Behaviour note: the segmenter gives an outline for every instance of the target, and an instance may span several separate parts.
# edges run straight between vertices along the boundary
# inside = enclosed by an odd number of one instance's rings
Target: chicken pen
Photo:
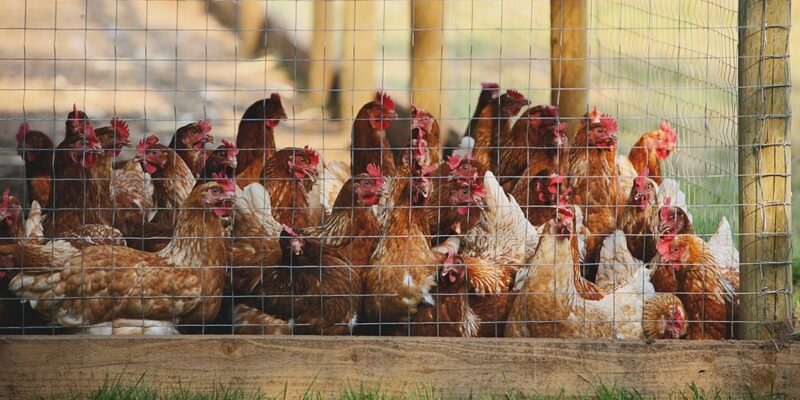
[[[159,0],[13,0],[0,19],[7,44],[0,49],[3,136],[0,264],[0,393],[8,398],[90,388],[112,375],[135,379],[145,374],[163,383],[189,382],[204,389],[220,382],[250,383],[269,392],[300,395],[312,384],[329,389],[376,383],[391,393],[421,383],[454,396],[519,392],[576,393],[599,381],[629,386],[653,395],[669,395],[691,383],[720,388],[733,395],[764,391],[800,397],[800,348],[793,341],[788,35],[790,0],[255,0],[232,2]]]

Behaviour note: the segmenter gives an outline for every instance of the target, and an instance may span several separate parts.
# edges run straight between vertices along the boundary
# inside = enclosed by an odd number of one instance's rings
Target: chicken
[[[391,147],[386,136],[386,132],[391,125],[392,120],[397,118],[394,102],[386,93],[378,92],[374,100],[364,105],[359,111],[353,124],[352,133],[351,166],[351,177],[363,173],[367,173],[366,169],[368,164],[375,164],[379,166],[384,176],[395,176],[395,162]]]
[[[648,171],[646,167],[635,180],[617,227],[625,233],[628,249],[633,256],[642,261],[649,261],[656,253],[657,233],[659,217],[658,190],[656,182],[648,177]]]
[[[323,245],[315,238],[303,237],[289,227],[284,226],[279,238],[282,257],[278,265],[264,267],[265,280],[259,293],[262,297],[248,299],[249,307],[258,304],[264,314],[289,322],[291,332],[297,334],[319,334],[328,335],[345,334],[351,331],[356,321],[359,301],[356,295],[361,285],[359,275],[354,272],[345,258],[338,250]]]
[[[303,229],[303,234],[317,238],[323,246],[338,249],[340,254],[349,262],[358,274],[362,273],[377,245],[380,226],[376,214],[371,208],[379,203],[383,192],[384,178],[378,166],[370,163],[367,167],[368,172],[349,179],[340,192],[334,204],[333,211],[321,226]]]
[[[725,339],[731,337],[731,323],[733,315],[734,290],[725,280],[711,250],[701,238],[691,234],[663,235],[657,244],[661,264],[673,268],[676,289],[675,293],[686,309],[688,326],[686,336],[688,340],[705,339]]]
[[[261,183],[269,193],[274,217],[278,222],[298,228],[304,228],[312,225],[309,207],[309,195],[305,185],[307,181],[314,182],[317,177],[320,160],[318,153],[306,145],[304,148],[284,148],[277,152],[267,161],[261,174]]]
[[[316,224],[323,223],[326,219],[333,212],[334,204],[343,187],[351,177],[350,174],[350,166],[344,162],[334,161],[335,162],[320,163],[320,177],[315,181],[309,194],[309,207],[312,221]]]
[[[113,171],[111,190],[112,198],[120,205],[126,205],[125,209],[118,206],[115,212],[117,216],[113,224],[125,232],[127,228],[140,225],[151,220],[156,211],[154,207],[154,187],[150,175],[144,172],[139,157],[135,156]]]
[[[218,146],[206,160],[201,175],[195,184],[203,184],[215,179],[214,176],[235,177],[235,172],[237,165],[237,156],[239,151],[236,145],[225,139],[222,139],[222,144]]]
[[[160,143],[158,136],[152,135],[140,141],[137,145],[137,158],[140,162],[142,169],[151,176],[153,184],[153,199],[156,210],[155,214],[150,221],[135,221],[133,225],[124,227],[128,245],[133,248],[150,251],[158,251],[168,244],[172,236],[177,219],[178,209],[182,203],[190,194],[195,184],[195,179],[186,163],[174,151]]]
[[[280,261],[282,254],[278,241],[282,226],[273,218],[270,200],[270,196],[261,184],[254,183],[247,186],[237,198],[234,205],[232,242],[230,242],[231,284],[234,294],[248,296],[253,294],[263,285],[264,267],[276,265]]]
[[[511,194],[519,204],[529,222],[534,226],[539,226],[545,224],[548,220],[554,218],[556,207],[561,189],[565,184],[565,180],[563,176],[559,175],[558,170],[554,168],[546,168],[536,173],[536,175],[526,175],[521,177],[515,185]]]
[[[68,143],[74,141],[80,137],[84,137],[87,130],[92,125],[87,115],[84,111],[77,110],[76,104],[73,104],[73,109],[67,116],[65,123],[65,136],[63,141]]]
[[[566,124],[558,122],[558,116],[557,107],[550,105],[538,105],[525,111],[513,126],[505,141],[501,143],[499,151],[499,161],[496,168],[501,184],[506,192],[511,192],[522,176],[535,174],[546,168],[558,168],[563,154],[561,150],[566,143]]]
[[[55,237],[65,231],[86,224],[109,224],[100,210],[88,207],[97,196],[99,189],[96,184],[90,178],[90,170],[95,167],[98,157],[102,151],[100,142],[96,136],[90,122],[68,121],[67,126],[81,126],[68,133],[67,137],[58,145],[54,160],[54,182],[51,198],[55,207],[49,214],[45,226],[45,237]]]
[[[561,206],[558,211],[558,217],[548,222],[535,255],[527,267],[527,274],[517,275],[514,297],[509,315],[505,333],[509,337],[578,338],[607,338],[638,339],[644,337],[642,323],[643,303],[655,293],[649,281],[649,271],[642,267],[631,282],[600,300],[587,300],[580,298],[574,285],[576,261],[572,242],[576,241],[574,215],[570,208]]]
[[[86,248],[60,265],[39,269],[25,269],[12,280],[9,287],[14,294],[30,304],[50,322],[69,327],[80,327],[104,323],[116,319],[145,319],[190,324],[197,324],[212,320],[219,310],[224,279],[225,260],[222,218],[228,216],[236,185],[228,179],[198,186],[183,203],[177,218],[174,238],[167,247],[157,253],[148,253],[121,246],[95,246]]]
[[[431,165],[439,165],[442,160],[442,151],[440,147],[440,127],[437,121],[430,112],[417,107],[412,104],[411,107],[412,120],[411,124],[412,132],[412,139],[424,138],[427,142],[430,152],[429,156]]]
[[[264,313],[256,308],[248,306],[244,304],[237,304],[234,313],[235,334],[252,335],[284,335],[291,334],[292,327],[290,321],[282,320]]]
[[[49,136],[39,131],[30,130],[27,121],[20,124],[18,132],[16,136],[17,142],[17,151],[24,161],[25,177],[28,192],[27,195],[29,202],[35,201],[47,208],[51,208],[50,197],[52,189],[54,150],[55,145]]]
[[[457,256],[451,250],[438,268],[437,281],[437,289],[434,295],[434,305],[421,308],[413,318],[411,336],[490,337],[500,336],[505,328],[501,323],[505,319],[509,285],[513,278],[513,271],[507,268],[493,266],[480,259]]]
[[[237,157],[236,177],[238,186],[242,189],[252,183],[259,182],[266,161],[274,155],[276,151],[274,132],[281,120],[287,120],[287,115],[283,107],[280,95],[276,93],[272,93],[269,98],[258,100],[247,109],[241,119],[236,140],[236,145],[240,151]]]
[[[530,103],[521,93],[509,89],[504,95],[499,95],[499,90],[496,84],[483,84],[483,90],[479,99],[478,106],[471,122],[469,132],[474,139],[474,152],[476,159],[493,170],[498,170],[498,160],[499,144],[504,143],[511,128],[511,119],[518,114],[522,108]],[[488,95],[483,94],[488,91]],[[483,100],[488,100],[484,104]]]
[[[205,162],[205,144],[214,142],[213,136],[209,133],[212,129],[211,121],[206,120],[200,120],[181,127],[173,135],[168,147],[177,153],[183,160],[191,171],[194,178],[200,178]]]
[[[133,199],[124,196],[119,199],[114,198],[112,188],[114,177],[113,160],[118,157],[124,147],[131,147],[130,132],[126,121],[113,117],[109,126],[99,128],[94,131],[104,151],[98,156],[95,167],[90,169],[90,178],[94,184],[96,197],[90,200],[89,208],[97,209],[104,216],[104,220],[117,226],[122,226],[122,224],[116,224],[117,220],[121,220],[123,213],[132,210],[136,210],[140,207],[133,203],[127,203]],[[124,211],[118,216],[121,218],[115,218],[115,210]]]
[[[431,290],[436,284],[436,267],[440,261],[429,245],[429,224],[423,207],[431,189],[431,181],[428,176],[434,168],[430,167],[421,171],[410,171],[407,167],[403,167],[393,180],[389,193],[391,206],[386,208],[380,220],[382,227],[377,247],[370,260],[371,266],[367,267],[363,276],[363,297],[364,318],[359,320],[369,323],[381,323],[378,333],[382,334],[384,329],[390,332],[396,332],[417,312],[419,307],[424,304],[433,305]]]
[[[645,302],[642,323],[645,339],[680,339],[686,334],[687,324],[687,320],[686,311],[680,299],[676,296],[672,294],[665,294],[661,293],[655,295]]]
[[[608,292],[625,285],[629,283],[640,269],[644,267],[644,263],[631,253],[628,246],[629,238],[622,230],[617,230],[611,235],[604,240],[599,257],[598,270],[595,283],[603,291]]]
[[[623,193],[629,193],[635,177],[642,174],[645,169],[648,171],[650,178],[654,180],[657,185],[661,185],[662,181],[661,162],[667,159],[676,148],[678,139],[676,131],[667,121],[661,123],[659,129],[645,133],[634,145],[629,152],[627,157],[621,155],[617,157],[617,162],[620,179],[620,186]]]
[[[483,200],[485,193],[483,179],[486,169],[476,160],[469,157],[450,156],[447,162],[440,166],[433,180],[434,185],[425,207],[434,245],[452,235],[460,235],[470,230],[478,223],[482,210]]]
[[[570,204],[578,205],[584,209],[585,217],[584,224],[592,234],[586,240],[586,263],[595,263],[598,258],[602,240],[616,228],[616,208],[619,192],[617,175],[615,165],[617,138],[617,125],[614,119],[607,114],[603,114],[595,107],[592,111],[588,112],[570,143],[567,156],[568,161],[568,186],[572,188]],[[586,271],[586,278],[593,280],[596,270],[589,264]]]

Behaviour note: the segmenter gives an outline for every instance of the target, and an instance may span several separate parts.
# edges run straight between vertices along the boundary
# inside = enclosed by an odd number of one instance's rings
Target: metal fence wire
[[[652,339],[732,339],[741,325],[767,323],[741,317],[739,284],[740,198],[739,82],[739,2],[732,0],[425,0],[293,1],[17,0],[6,3],[0,24],[6,44],[0,48],[0,118],[4,192],[0,208],[0,334],[167,335],[171,334],[358,335]],[[760,286],[748,295],[779,295],[791,316],[791,279],[773,280],[784,287],[766,287],[771,264],[762,261]],[[769,49],[761,56],[786,60],[789,49]],[[790,221],[788,194],[782,203],[758,203],[781,207]],[[786,134],[779,146],[788,157]]]

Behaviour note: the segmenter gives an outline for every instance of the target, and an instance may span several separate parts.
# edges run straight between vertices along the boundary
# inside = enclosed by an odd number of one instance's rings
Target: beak
[[[316,182],[316,174],[308,170],[304,170],[304,172],[309,178],[312,182]]]

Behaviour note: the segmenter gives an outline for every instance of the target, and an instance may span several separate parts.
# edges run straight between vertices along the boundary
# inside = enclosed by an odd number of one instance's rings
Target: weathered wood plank
[[[440,0],[427,0],[421,1],[413,0],[410,5],[412,9],[412,48],[411,79],[412,101],[416,106],[428,111],[438,118],[442,119],[442,112],[447,109],[443,101],[447,97],[442,95],[442,87],[443,23],[443,13],[444,3]]]
[[[738,125],[739,143],[740,235],[741,263],[740,288],[741,320],[750,322],[738,325],[738,336],[745,339],[782,339],[790,334],[792,325],[791,274],[791,187],[789,133],[789,104],[790,88],[788,70],[788,48],[791,0],[740,0],[739,5],[739,111]]]
[[[568,133],[573,134],[579,125],[579,119],[587,112],[588,92],[588,0],[550,0],[551,14],[551,103],[559,107],[559,115],[568,125]]]
[[[617,341],[344,337],[226,337],[216,336],[163,338],[57,337],[0,337],[0,398],[14,398],[76,390],[89,390],[99,385],[107,377],[134,380],[144,375],[154,384],[183,384],[199,390],[221,383],[256,388],[269,395],[281,394],[286,386],[290,398],[300,395],[313,385],[314,390],[328,392],[344,388],[375,387],[394,393],[423,386],[458,395],[471,393],[500,394],[519,391],[523,393],[556,394],[562,390],[567,394],[587,393],[591,385],[601,382],[637,389],[647,394],[662,395],[688,390],[688,384],[695,383],[704,389],[717,388],[735,395],[772,392],[795,397],[800,396],[800,344],[782,345],[739,341],[719,342],[683,342],[665,341],[653,343]]]

